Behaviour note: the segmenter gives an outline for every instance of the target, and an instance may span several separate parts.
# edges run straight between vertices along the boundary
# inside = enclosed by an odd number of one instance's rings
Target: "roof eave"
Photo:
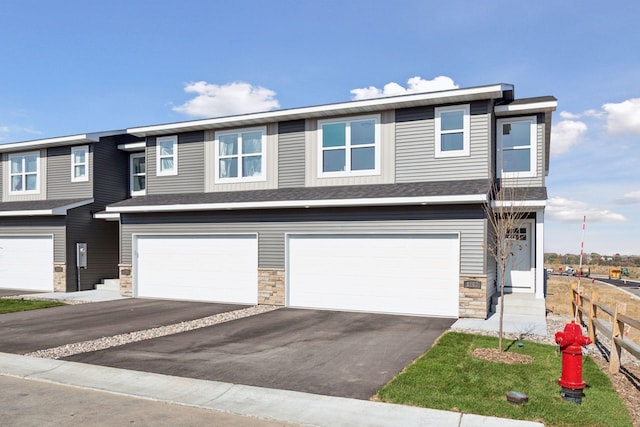
[[[10,143],[0,145],[0,152],[8,152],[22,150],[37,149],[50,147],[74,145],[99,142],[100,138],[103,137],[124,134],[126,130],[116,130],[114,131],[110,131],[89,133],[42,139]]]

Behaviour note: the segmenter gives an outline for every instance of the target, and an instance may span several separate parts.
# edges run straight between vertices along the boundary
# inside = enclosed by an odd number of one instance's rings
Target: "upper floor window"
[[[157,159],[156,166],[156,174],[160,176],[163,175],[177,175],[178,167],[178,140],[177,136],[157,137],[156,144],[156,155]]]
[[[142,195],[146,194],[146,157],[144,152],[140,153],[133,153],[130,157],[130,192],[132,196]]]
[[[435,158],[445,157],[470,156],[470,108],[468,104],[465,105],[442,107],[435,108]]]
[[[9,155],[10,171],[10,194],[25,194],[38,193],[39,189],[39,152],[37,152]]]
[[[323,120],[318,122],[318,177],[370,175],[378,174],[380,170],[380,144],[379,115],[335,120]]]
[[[253,128],[226,132],[220,132],[215,134],[215,147],[217,170],[215,181],[220,183],[229,182],[264,181],[266,178],[266,128]]]
[[[88,181],[88,146],[82,146],[78,147],[71,147],[71,182],[77,182]]]
[[[536,176],[536,121],[535,117],[501,119],[497,121],[498,154],[497,158],[498,162],[498,171],[499,177],[511,178],[526,177],[532,177]]]

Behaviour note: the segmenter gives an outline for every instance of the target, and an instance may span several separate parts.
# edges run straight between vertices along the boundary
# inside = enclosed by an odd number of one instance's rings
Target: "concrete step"
[[[518,315],[537,315],[546,313],[545,302],[543,298],[536,298],[534,294],[522,293],[514,293],[512,294],[505,294],[504,299],[504,312],[509,314]],[[497,314],[500,310],[500,295],[494,295],[492,298],[491,311]]]
[[[103,279],[102,283],[96,285],[96,289],[100,290],[104,290],[115,291],[119,292],[120,288],[120,283],[119,279]]]

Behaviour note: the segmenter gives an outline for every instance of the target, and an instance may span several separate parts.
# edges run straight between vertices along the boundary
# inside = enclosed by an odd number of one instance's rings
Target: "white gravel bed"
[[[150,339],[176,334],[210,326],[230,321],[248,317],[275,310],[282,307],[267,305],[258,305],[251,307],[242,309],[218,314],[198,319],[178,323],[170,325],[101,338],[93,340],[69,344],[53,348],[40,350],[24,354],[28,356],[43,358],[57,359],[88,352],[96,351]]]

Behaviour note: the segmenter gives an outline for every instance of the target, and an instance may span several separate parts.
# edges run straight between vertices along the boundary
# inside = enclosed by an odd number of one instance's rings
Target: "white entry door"
[[[49,236],[0,236],[0,288],[7,288],[53,292],[53,238]]]
[[[378,235],[355,234],[351,235],[288,235],[288,306],[297,307],[454,317],[458,317],[459,297],[459,235]]]
[[[136,254],[134,266],[136,270],[135,296],[144,297],[252,304],[257,304],[258,287],[257,240],[256,235],[157,235],[136,237]]]
[[[509,237],[512,247],[512,254],[506,263],[505,278],[505,287],[507,291],[514,292],[533,292],[535,280],[535,270],[533,267],[533,252],[532,223],[528,221],[521,226],[509,231]]]

